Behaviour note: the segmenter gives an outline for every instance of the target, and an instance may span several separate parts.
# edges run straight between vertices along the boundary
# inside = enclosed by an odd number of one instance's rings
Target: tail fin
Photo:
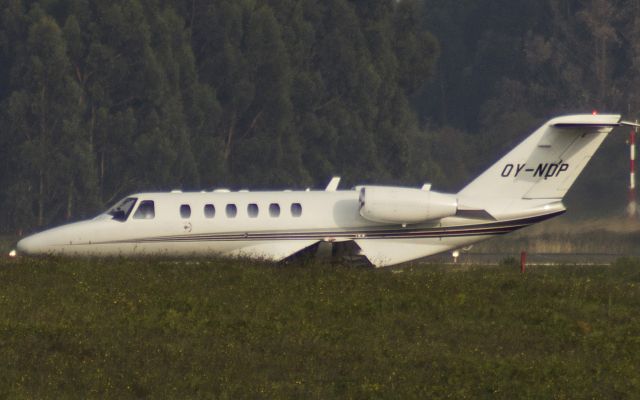
[[[605,138],[614,128],[620,125],[621,115],[572,115],[552,119],[537,130],[458,193],[458,197],[462,203],[469,202],[486,206],[494,200],[501,199],[500,203],[505,206],[505,202],[524,199],[546,199],[550,202],[561,200]]]

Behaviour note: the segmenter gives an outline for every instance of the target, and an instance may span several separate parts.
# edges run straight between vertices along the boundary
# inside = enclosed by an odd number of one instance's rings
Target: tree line
[[[594,0],[590,1],[548,0],[540,2],[492,0],[450,2],[445,0],[96,0],[0,0],[0,231],[13,232],[90,216],[119,198],[137,190],[206,189],[222,186],[253,189],[319,186],[337,173],[347,184],[364,183],[418,184],[429,181],[444,189],[457,189],[521,135],[548,117],[569,111],[636,111],[640,98],[631,90],[639,79],[640,57],[640,11],[634,1]],[[623,166],[619,176],[612,180],[610,166],[620,163],[619,140],[612,143],[575,196],[597,199],[614,183],[624,186]]]

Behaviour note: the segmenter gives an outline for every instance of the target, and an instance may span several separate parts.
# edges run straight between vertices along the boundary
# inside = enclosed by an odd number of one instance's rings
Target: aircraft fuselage
[[[26,254],[111,255],[204,255],[243,256],[273,260],[281,260],[322,242],[334,244],[351,243],[351,248],[377,266],[393,265],[468,245],[477,241],[512,231],[563,213],[562,199],[607,135],[617,126],[634,124],[622,121],[620,115],[572,115],[552,119],[539,128],[455,195],[430,191],[430,184],[419,188],[373,186],[361,186],[351,190],[336,190],[340,178],[334,178],[324,191],[295,191],[231,192],[223,190],[203,192],[139,193],[126,198],[96,218],[55,228],[27,237],[18,243],[18,252]]]

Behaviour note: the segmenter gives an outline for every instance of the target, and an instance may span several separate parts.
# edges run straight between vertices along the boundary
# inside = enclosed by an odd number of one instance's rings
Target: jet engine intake
[[[455,215],[457,210],[457,200],[456,195],[410,188],[373,186],[365,186],[360,188],[359,201],[360,205],[359,210],[361,217],[374,222],[406,224],[416,223],[443,218]]]

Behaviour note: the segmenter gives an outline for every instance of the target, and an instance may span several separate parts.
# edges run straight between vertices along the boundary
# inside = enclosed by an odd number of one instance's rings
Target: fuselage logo
[[[505,165],[501,173],[501,177],[518,177],[521,173],[530,174],[534,177],[540,177],[545,179],[553,177],[557,177],[562,173],[568,170],[570,164],[566,163],[561,162],[557,163],[541,163],[535,167],[529,167],[525,164],[515,164],[509,163]]]

